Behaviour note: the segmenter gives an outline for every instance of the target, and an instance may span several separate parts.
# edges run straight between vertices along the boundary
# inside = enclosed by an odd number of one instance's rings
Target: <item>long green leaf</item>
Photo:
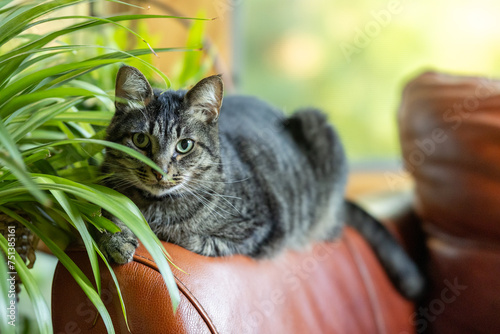
[[[31,22],[37,18],[57,9],[76,4],[76,3],[86,1],[84,0],[56,0],[43,3],[33,7],[16,15],[14,15],[0,24],[0,45],[2,45],[29,27]]]
[[[120,62],[120,59],[104,59],[106,60],[87,61],[85,62],[62,64],[50,67],[31,74],[28,76],[20,78],[6,86],[0,93],[0,106],[4,104],[14,96],[25,90],[32,85],[40,83],[43,80],[49,77],[62,75],[75,70],[95,68],[109,64]]]
[[[96,308],[100,314],[107,329],[108,333],[115,333],[111,318],[103,302],[90,281],[81,270],[57,244],[49,238],[39,229],[35,226],[10,210],[0,206],[0,211],[2,211],[18,221],[28,228],[41,239],[58,259],[62,263]],[[50,320],[50,312],[48,318]]]
[[[95,250],[99,255],[106,266],[112,278],[116,288],[122,310],[122,312],[128,331],[131,332],[128,321],[125,303],[124,302],[122,294],[116,274],[115,274],[113,269],[110,265],[106,258],[101,251],[96,243],[94,242],[94,246]]]
[[[0,298],[0,310],[6,310],[4,315],[0,318],[0,332],[8,334],[15,334],[15,326],[7,324],[10,320],[9,314],[8,307],[10,307],[10,300],[14,300],[15,296],[9,291],[10,285],[8,280],[9,276],[8,274],[7,263],[1,259],[0,264],[0,294],[3,298]]]
[[[20,124],[15,127],[11,135],[13,140],[17,142],[25,136],[30,132],[36,129],[41,126],[46,122],[58,114],[63,112],[80,102],[80,98],[75,98],[65,102],[52,105],[39,110],[33,115],[25,122]]]
[[[50,157],[50,152],[49,150],[45,150],[36,153],[27,157],[24,161],[26,165],[29,165],[40,160]],[[11,174],[10,170],[5,167],[1,169],[0,177],[0,181],[5,180],[8,176],[12,175]]]
[[[52,98],[81,97],[89,97],[97,95],[97,94],[86,89],[70,87],[59,87],[56,88],[40,91],[15,97],[0,110],[0,117],[5,117],[9,115],[14,111],[27,105],[32,103],[37,102],[43,99]],[[30,116],[26,116],[20,120],[23,121],[27,120]]]
[[[120,232],[120,228],[116,226],[113,222],[104,217],[100,216],[101,217],[93,217],[85,215],[85,220],[95,226],[100,232],[104,232],[105,230],[111,233],[113,233]]]
[[[83,219],[75,205],[71,203],[68,197],[62,191],[52,190],[50,191],[57,202],[61,206],[68,216],[70,221],[78,231],[84,243],[88,255],[95,279],[98,293],[100,296],[101,292],[101,279],[97,256],[93,246],[93,240],[88,231]],[[40,177],[38,180],[43,183],[54,183],[54,181],[48,178]]]
[[[85,19],[90,20],[101,21],[105,23],[112,24],[125,30],[143,41],[154,54],[155,52],[147,41],[141,36],[131,29],[117,22],[107,18],[103,18],[90,16],[80,15],[73,15],[71,16],[67,16],[54,18],[50,18],[40,21],[35,22],[34,24],[46,23],[51,21],[58,20],[57,21],[70,19],[75,20]]]
[[[3,8],[4,7],[13,1],[14,0],[1,0],[0,3],[0,8]]]
[[[132,20],[149,19],[173,19],[184,20],[205,21],[209,21],[213,19],[208,18],[186,17],[181,16],[163,15],[137,14],[126,15],[114,16],[106,18],[97,17],[80,15],[64,16],[54,17],[48,18],[34,22],[26,26],[27,29],[42,24],[54,21],[73,19],[87,19],[87,21],[75,24],[69,27],[68,28],[70,32],[84,28],[88,28],[105,24],[113,24],[130,32],[140,39],[144,40],[144,38],[127,27],[116,23],[119,22]]]
[[[58,175],[76,182],[87,183],[99,183],[103,180],[109,177],[109,175],[103,175],[101,172],[100,167],[91,165],[87,165],[82,167],[70,168],[62,169],[58,171]]]
[[[80,49],[100,49],[111,52],[105,53],[105,55],[111,55],[106,58],[117,58],[119,57],[124,58],[132,56],[138,56],[152,53],[150,49],[137,49],[125,51],[110,47],[99,45],[77,45],[74,44],[70,45],[55,46],[36,49],[32,49],[22,52],[18,49],[15,49],[0,55],[0,65],[13,60],[18,57],[29,56],[34,54],[43,53],[58,54],[66,52],[74,52]],[[194,51],[199,49],[198,47],[194,49],[190,47],[172,47],[170,48],[158,48],[154,50],[157,52],[166,52],[189,51]]]
[[[0,148],[3,147],[10,156],[14,162],[15,161],[23,170],[25,170],[25,166],[24,165],[23,160],[15,143],[12,139],[4,124],[4,122],[0,120]]]
[[[50,58],[64,53],[64,50],[59,52],[47,53],[33,57],[19,64],[11,73],[7,73],[6,68],[16,60],[12,60],[8,61],[4,65],[0,65],[0,69],[4,75],[0,79],[0,83],[2,90],[8,84],[16,79],[16,75],[22,72],[31,67],[34,70],[30,72],[39,70],[38,65],[46,61]]]
[[[113,110],[114,104],[114,96],[112,96],[101,88],[93,84],[88,82],[75,79],[71,81],[71,87],[80,88],[92,92],[94,97],[100,101],[105,109],[106,110]]]
[[[130,58],[134,58],[160,76],[166,84],[168,89],[171,85],[170,81],[166,75],[156,67],[137,56],[158,52],[185,51],[198,51],[202,49],[198,48],[185,48],[165,48],[157,49],[156,52],[151,49],[140,49],[129,52],[123,51],[118,51],[113,53],[109,53],[86,60],[89,61],[94,61],[108,59],[113,59],[117,60],[120,59],[125,60]],[[81,68],[60,76],[41,87],[43,89],[51,86],[58,85],[71,81],[80,76],[94,70],[98,67],[108,65],[104,64],[90,68]]]
[[[76,112],[65,112],[55,116],[53,119],[54,122],[49,121],[45,124],[53,125],[60,121],[65,122],[83,122],[91,124],[105,126],[103,125],[108,125],[114,114],[112,112],[102,111],[80,111]],[[25,117],[14,120],[22,122],[28,118]]]
[[[31,132],[29,138],[23,138],[17,143],[21,145],[24,141],[28,141],[31,145],[34,142],[40,143],[41,142],[50,142],[59,140],[63,140],[67,139],[67,136],[59,131],[39,129]],[[51,121],[47,121],[46,125],[54,125]]]
[[[99,48],[108,49],[104,46],[82,45],[64,45],[60,46],[55,46],[43,48],[35,49],[28,50],[24,52],[20,52],[19,49],[14,49],[9,51],[5,53],[0,56],[0,66],[6,63],[14,60],[18,57],[35,55],[41,53],[47,53],[51,55],[55,55],[64,53],[69,52],[73,52],[76,50],[84,48]],[[40,35],[35,35],[38,37]]]
[[[15,255],[15,270],[28,294],[33,305],[39,328],[41,334],[52,334],[52,328],[50,311],[39,288],[37,283],[26,266],[26,265],[16,250]],[[8,242],[0,233],[0,247],[7,256],[9,247]]]
[[[2,80],[0,77],[0,87],[5,87],[8,77],[20,72],[31,65],[39,63],[42,60],[62,53],[76,50],[80,48],[98,48],[111,51],[113,52],[109,53],[89,59],[89,60],[108,59],[123,59],[134,58],[139,60],[146,66],[150,68],[163,78],[164,82],[169,82],[168,78],[160,71],[150,64],[137,57],[143,55],[152,53],[152,49],[139,49],[127,51],[118,50],[102,46],[94,45],[83,46],[81,45],[65,45],[67,46],[54,47],[30,50],[22,53],[16,49],[0,57],[0,69],[5,75],[3,78],[4,83],[2,86]],[[13,62],[16,57],[25,57],[31,54],[50,51],[59,49],[64,51],[50,53],[30,60],[23,63],[14,69],[9,75],[7,70],[2,70],[2,63],[9,61],[9,62]],[[201,45],[194,48],[190,47],[178,48],[159,48],[155,49],[155,53],[170,52],[201,51]],[[62,82],[65,78],[57,80]],[[86,68],[84,71],[88,71]]]
[[[0,162],[9,169],[9,170],[29,191],[39,202],[46,206],[50,206],[51,202],[47,195],[41,191],[35,182],[31,179],[30,175],[26,172],[22,166],[21,166],[14,160],[8,155],[1,151],[0,152]]]
[[[59,98],[45,98],[47,99],[40,100],[20,108],[10,114],[5,120],[5,125],[7,125],[10,121],[12,119],[19,116],[25,115],[29,115],[33,113],[33,110],[39,110],[45,107],[50,105],[61,101],[61,99]],[[1,108],[0,111],[1,113]]]

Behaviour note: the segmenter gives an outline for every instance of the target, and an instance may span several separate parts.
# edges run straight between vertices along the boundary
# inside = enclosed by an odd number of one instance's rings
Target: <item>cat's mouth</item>
[[[167,195],[171,195],[177,193],[181,189],[183,184],[188,181],[188,178],[174,177],[176,178],[170,177],[159,180],[149,178],[147,179],[143,179],[138,175],[138,187],[154,196],[161,197]]]

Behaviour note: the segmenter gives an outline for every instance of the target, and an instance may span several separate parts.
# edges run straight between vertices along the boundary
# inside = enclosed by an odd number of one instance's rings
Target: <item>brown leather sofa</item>
[[[207,258],[189,252],[177,246],[165,243],[166,248],[183,272],[173,269],[181,295],[180,307],[173,315],[167,291],[154,263],[142,247],[138,249],[133,262],[114,268],[124,297],[131,333],[424,333],[500,333],[500,82],[476,78],[461,78],[427,72],[409,83],[404,92],[399,115],[399,122],[405,165],[415,179],[415,201],[400,217],[391,220],[389,226],[413,256],[422,263],[429,278],[429,296],[419,306],[405,300],[396,292],[367,244],[354,230],[347,229],[339,242],[318,244],[303,252],[289,251],[273,260],[257,261],[241,256],[226,258]],[[63,266],[58,265],[53,282],[52,314],[55,333],[104,333],[105,329],[95,310]],[[127,333],[118,298],[108,272],[102,267],[103,300],[112,317],[117,333]],[[84,250],[74,250],[68,253],[90,276],[91,270]],[[406,177],[404,173],[388,173],[388,183],[398,182]]]

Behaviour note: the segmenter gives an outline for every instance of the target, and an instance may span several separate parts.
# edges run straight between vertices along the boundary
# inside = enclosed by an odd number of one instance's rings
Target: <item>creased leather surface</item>
[[[210,327],[222,333],[414,333],[411,316],[414,311],[413,304],[403,299],[393,288],[365,241],[353,230],[348,229],[340,242],[332,243],[321,243],[304,252],[289,251],[272,260],[256,261],[241,255],[225,258],[208,258],[190,252],[175,245],[164,243],[166,248],[177,264],[186,274],[174,268],[182,298],[178,312],[173,316],[168,295],[160,276],[149,259],[149,255],[142,246],[138,249],[134,262],[115,268],[124,297],[132,333],[210,333]],[[64,327],[71,322],[85,333],[104,333],[104,327],[100,319],[94,329],[87,320],[92,317],[82,315],[82,303],[88,313],[93,309],[67,272],[59,265],[54,279],[53,296],[53,319],[56,333],[65,332]],[[126,332],[123,321],[118,321],[121,310],[108,275],[103,273],[103,289],[111,290],[107,306],[120,333]],[[86,252],[80,250],[69,253],[77,263],[86,265],[86,272],[90,273]]]
[[[421,332],[425,329],[432,333],[500,333],[500,124],[500,82],[484,78],[460,77],[428,72],[418,77],[408,84],[405,90],[399,112],[400,134],[405,165],[415,178],[416,189],[416,212],[423,219],[429,253],[429,274],[433,283],[430,299],[422,306],[429,309],[417,327]],[[460,288],[451,289],[450,284]]]

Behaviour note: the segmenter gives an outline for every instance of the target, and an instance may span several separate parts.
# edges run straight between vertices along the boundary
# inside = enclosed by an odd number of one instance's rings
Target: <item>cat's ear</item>
[[[215,75],[203,79],[187,92],[185,96],[184,101],[187,106],[189,111],[196,117],[200,118],[204,121],[209,123],[217,121],[222,103],[223,97],[223,82],[220,75]]]
[[[149,83],[143,74],[136,68],[129,66],[122,66],[118,72],[116,80],[115,95],[115,106],[117,111],[127,112],[133,110],[141,109],[147,106],[153,100],[153,91]]]

